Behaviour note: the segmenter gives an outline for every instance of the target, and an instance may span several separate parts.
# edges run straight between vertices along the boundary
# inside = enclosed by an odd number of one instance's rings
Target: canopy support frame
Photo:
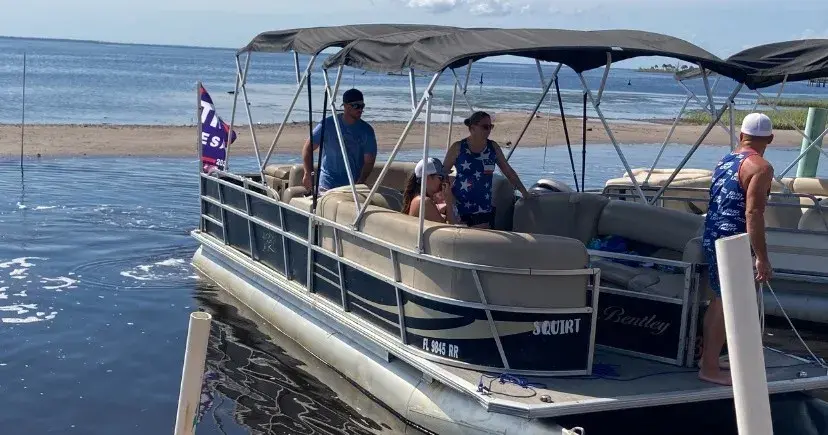
[[[247,52],[244,70],[243,73],[238,55],[236,58],[236,66],[237,72],[240,76],[240,87],[242,94],[250,132],[253,143],[254,150],[257,161],[258,171],[261,177],[261,184],[264,185],[266,184],[263,170],[262,161],[259,149],[259,145],[256,133],[249,102],[246,84],[249,70],[252,52]],[[229,156],[230,140],[233,131],[231,126],[228,136],[227,143],[227,156]]]
[[[306,82],[310,76],[312,68],[318,55],[312,55],[302,76],[299,81],[295,92],[281,123],[278,128],[274,138],[268,150],[262,163],[262,170],[266,167],[270,159],[278,141],[301,93]]]
[[[420,178],[420,201],[419,206],[418,233],[416,249],[418,253],[423,254],[424,250],[423,235],[424,231],[426,186],[426,176]],[[433,94],[431,90],[427,90],[423,96],[426,102],[425,113],[426,117],[424,127],[423,152],[422,162],[426,162],[428,157],[429,145],[429,137]]]
[[[578,76],[580,80],[585,94],[586,94],[603,125],[605,130],[626,170],[637,193],[646,204],[647,200],[638,182],[635,178],[631,168],[618,142],[615,137],[609,124],[602,112],[585,79],[582,72],[578,72]],[[605,72],[608,72],[611,65],[609,63]],[[585,186],[581,185],[582,189],[585,190]],[[611,54],[609,54],[610,60],[611,62]]]
[[[350,181],[351,190],[355,205],[356,210],[359,210],[360,205],[355,185],[356,179],[353,174],[349,161],[347,157],[347,152],[338,117],[333,96],[333,92],[331,88],[327,68],[322,68],[325,91],[327,93],[333,121],[337,136],[345,167],[347,176]],[[333,87],[338,88],[339,83],[337,82]],[[341,75],[338,72],[338,79],[341,79]]]
[[[679,164],[670,175],[665,183],[658,191],[648,203],[653,206],[658,199],[662,196],[664,192],[683,168],[713,128],[720,119],[726,109],[727,108],[723,105],[711,119],[705,129]],[[745,84],[739,83],[735,88],[728,98],[728,100],[733,100]]]
[[[383,166],[365,201],[359,209],[352,225],[353,229],[358,231],[358,226],[364,215],[368,205],[384,179],[389,169],[390,165],[400,150],[414,123],[425,106],[426,100],[426,95],[432,92],[438,80],[442,73],[442,71],[434,74],[432,79],[426,88],[423,96],[420,100],[414,112],[407,123],[386,162]]]
[[[546,97],[551,87],[558,78],[558,74],[563,64],[559,63],[556,68],[551,79],[547,83],[541,74],[541,80],[543,84],[542,94],[536,103],[532,111],[529,115],[521,130],[506,156],[506,160],[508,161],[528,129],[528,128]]]

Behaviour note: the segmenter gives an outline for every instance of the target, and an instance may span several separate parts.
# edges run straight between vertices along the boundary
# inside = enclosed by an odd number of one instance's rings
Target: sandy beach
[[[196,156],[196,132],[193,126],[60,125],[26,124],[25,128],[24,155],[34,157],[92,156]],[[661,144],[670,130],[670,120],[647,123],[633,123],[613,122],[611,126],[615,137],[622,145],[647,144]],[[536,116],[520,143],[520,146],[566,145],[566,141],[560,117]],[[496,115],[495,128],[491,137],[503,146],[517,138],[529,113],[501,113]],[[298,153],[308,134],[308,124],[287,124],[276,148],[277,153]],[[0,125],[0,157],[20,156],[21,129],[19,125]],[[387,151],[393,148],[405,124],[400,122],[371,122],[377,136],[380,151]],[[253,155],[253,150],[250,129],[247,125],[234,127],[240,137],[232,146],[231,155]],[[679,124],[670,143],[692,144],[705,127],[697,125]],[[587,144],[607,144],[611,142],[599,120],[588,120],[587,125]],[[432,124],[430,132],[431,146],[441,150],[445,148],[449,124]],[[255,129],[260,146],[265,151],[270,144],[277,130],[278,125],[257,125]],[[796,131],[777,131],[774,146],[799,147],[801,138]],[[405,149],[421,149],[423,142],[423,124],[419,123],[413,127],[404,144]],[[582,140],[582,122],[580,118],[566,118],[572,144],[580,144]],[[729,143],[728,136],[721,127],[715,127],[702,144],[721,145]],[[459,140],[469,132],[463,125],[453,125],[452,140]]]

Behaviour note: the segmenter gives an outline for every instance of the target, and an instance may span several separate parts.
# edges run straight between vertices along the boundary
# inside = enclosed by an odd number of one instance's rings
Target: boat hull
[[[287,287],[294,285],[275,276],[264,277],[254,272],[225,252],[220,252],[203,243],[193,257],[193,266],[271,324],[332,368],[345,376],[408,423],[415,432],[421,429],[438,433],[489,434],[534,434],[561,433],[563,428],[550,419],[528,419],[517,416],[490,412],[478,402],[440,383],[374,345],[356,338],[358,334],[345,334],[334,326],[338,323],[305,301],[293,296]]]

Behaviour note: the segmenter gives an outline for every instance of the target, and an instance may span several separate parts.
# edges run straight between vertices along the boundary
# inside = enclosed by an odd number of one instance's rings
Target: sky
[[[459,0],[77,0],[0,0],[0,35],[7,36],[98,40],[116,42],[224,47],[241,47],[259,32],[287,28],[365,23],[422,23],[471,27],[530,27],[586,30],[609,29],[633,29],[663,33],[689,41],[723,58],[749,47],[775,41],[808,38],[828,38],[828,0]],[[653,64],[652,60],[641,60],[646,64]]]

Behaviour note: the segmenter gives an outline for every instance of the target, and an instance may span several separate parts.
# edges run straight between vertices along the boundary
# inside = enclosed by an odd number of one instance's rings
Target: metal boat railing
[[[200,174],[201,231],[244,253],[255,261],[261,260],[253,234],[255,225],[281,236],[282,265],[265,264],[270,268],[303,285],[309,292],[314,293],[311,262],[318,266],[318,258],[314,261],[313,253],[336,262],[340,283],[331,283],[338,285],[342,293],[340,308],[347,312],[351,309],[343,281],[342,267],[347,266],[395,288],[397,301],[399,334],[397,338],[404,344],[409,344],[406,336],[405,317],[401,303],[404,295],[411,295],[428,300],[458,307],[483,310],[499,351],[503,368],[514,373],[545,375],[577,375],[590,374],[593,358],[601,273],[599,268],[567,270],[555,270],[503,267],[471,263],[438,257],[382,240],[268,196],[270,188],[255,179],[220,171],[210,174]],[[536,314],[581,314],[590,316],[589,351],[587,369],[549,372],[515,370],[510,365],[492,316],[493,311],[498,312]],[[479,277],[480,272],[517,275],[550,276],[585,276],[590,295],[583,308],[545,308],[497,305],[486,302],[486,292]],[[481,302],[464,301],[422,291],[401,282],[399,255],[403,255],[450,267],[471,271]],[[342,256],[341,237],[343,233],[386,249],[395,276],[390,277]],[[409,350],[431,360],[479,370],[491,370],[495,367],[480,366],[446,358],[422,351],[415,346],[408,346]],[[315,242],[316,235],[321,227],[332,229],[336,246],[333,252]],[[227,230],[234,218],[244,220],[247,227],[247,236],[238,240]],[[308,250],[307,257],[291,255],[292,244]],[[264,210],[258,210],[263,205],[270,207],[271,218],[264,217]],[[303,267],[303,262],[307,269],[307,275],[298,273]]]

